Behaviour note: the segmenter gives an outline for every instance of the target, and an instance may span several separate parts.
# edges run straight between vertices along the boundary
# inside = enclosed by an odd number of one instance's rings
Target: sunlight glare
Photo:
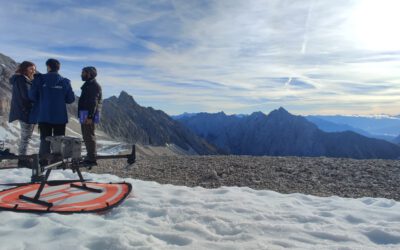
[[[351,19],[351,24],[355,43],[360,49],[364,49],[378,51],[389,51],[400,50],[400,34],[399,30],[400,18],[400,0],[362,0],[354,9]]]

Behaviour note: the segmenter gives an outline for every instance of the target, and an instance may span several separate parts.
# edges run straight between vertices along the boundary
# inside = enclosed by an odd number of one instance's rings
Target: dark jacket
[[[68,122],[68,118],[66,104],[74,103],[75,96],[70,83],[69,79],[63,77],[56,72],[49,72],[49,73],[41,75],[33,80],[32,86],[29,92],[29,97],[34,103],[38,105],[39,109],[38,116],[37,118],[39,123],[61,124],[65,124]]]
[[[88,118],[93,119],[96,112],[100,114],[101,110],[102,102],[102,91],[101,87],[96,80],[96,79],[86,81],[81,88],[82,92],[78,103],[78,117],[79,115],[79,111],[86,110],[88,111]]]
[[[31,101],[28,96],[28,91],[30,90],[32,83],[28,78],[23,75],[19,74],[14,74],[10,79],[10,83],[12,86],[12,96],[10,112],[9,117],[9,122],[12,122],[16,120],[19,120],[24,122],[33,124],[36,123],[31,111],[32,111],[33,105]]]

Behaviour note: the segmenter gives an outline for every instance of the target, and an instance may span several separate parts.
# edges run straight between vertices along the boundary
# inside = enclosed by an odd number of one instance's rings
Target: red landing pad
[[[107,210],[119,205],[129,194],[132,188],[131,183],[106,183],[84,182],[88,188],[96,189],[100,192],[94,192],[75,187],[70,185],[82,186],[82,182],[75,182],[73,183],[67,183],[59,185],[50,185],[46,184],[40,195],[39,200],[53,204],[48,206],[20,199],[21,194],[26,197],[34,198],[40,185],[35,183],[12,188],[6,190],[0,191],[0,210],[4,210],[20,212],[47,213],[49,212],[64,213],[82,213],[99,212]]]

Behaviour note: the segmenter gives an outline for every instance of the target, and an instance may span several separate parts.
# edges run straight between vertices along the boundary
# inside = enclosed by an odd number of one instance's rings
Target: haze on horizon
[[[54,1],[0,0],[0,52],[19,62],[29,60],[36,63],[39,71],[45,72],[44,62],[50,57],[58,58],[62,64],[61,74],[72,80],[74,90],[79,95],[81,68],[88,65],[97,66],[99,73],[98,80],[102,84],[105,97],[117,95],[123,90],[130,93],[141,106],[151,106],[173,115],[189,112],[218,112],[222,110],[228,114],[248,114],[258,110],[267,113],[281,106],[294,114],[382,114],[399,115],[400,102],[400,33],[398,32],[400,1],[392,0],[251,0],[247,1],[233,0],[210,1],[206,0],[159,0],[149,1],[109,0],[89,1],[66,0]]]

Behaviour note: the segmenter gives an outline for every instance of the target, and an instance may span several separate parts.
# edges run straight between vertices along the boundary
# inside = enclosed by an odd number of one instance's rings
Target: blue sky
[[[185,112],[203,112],[250,113],[256,111],[268,112],[281,106],[296,114],[400,114],[400,35],[398,31],[400,0],[221,0],[155,0],[85,1],[63,0],[54,1],[0,0],[0,52],[11,57],[17,61],[30,60],[36,63],[40,71],[45,71],[44,63],[50,56],[59,59],[62,64],[61,74],[70,79],[78,95],[81,84],[80,69],[89,64],[99,69],[98,81],[102,84],[105,97],[117,95],[123,90],[131,94],[140,105],[153,107],[171,114],[179,114]]]

